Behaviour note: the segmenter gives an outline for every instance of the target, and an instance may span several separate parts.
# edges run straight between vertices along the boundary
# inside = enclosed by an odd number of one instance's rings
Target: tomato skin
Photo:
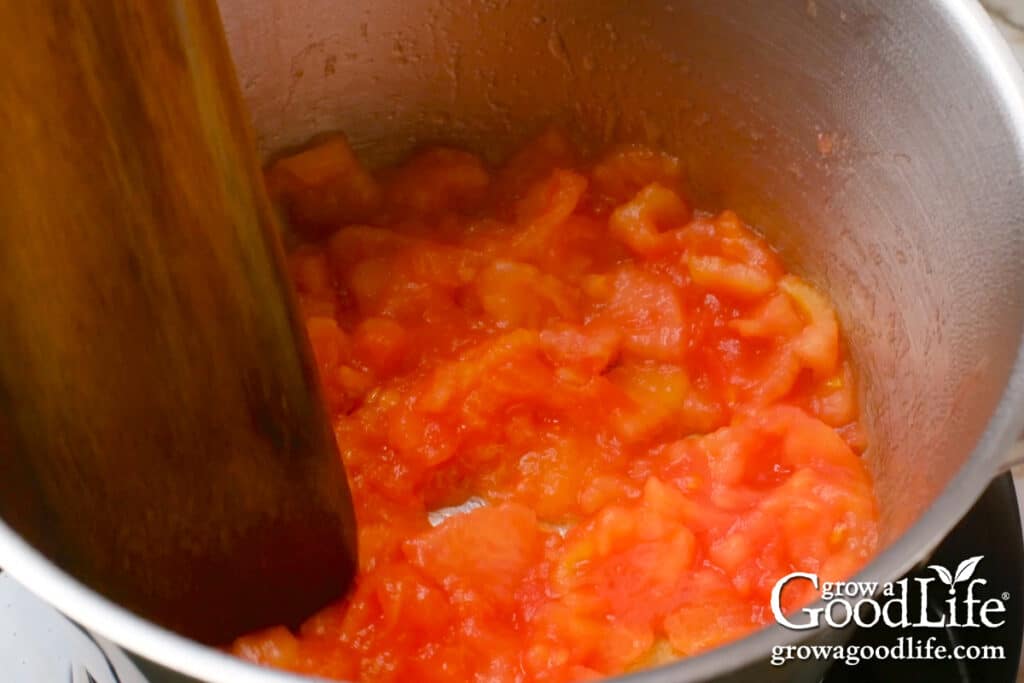
[[[322,677],[371,683],[563,683],[594,680],[698,653],[746,635],[769,621],[768,599],[776,579],[793,571],[813,571],[829,582],[847,577],[869,560],[877,545],[877,514],[871,479],[859,454],[867,445],[858,402],[856,369],[844,352],[838,320],[827,297],[785,269],[772,248],[733,212],[707,213],[692,209],[678,160],[638,145],[619,148],[588,162],[563,133],[549,129],[497,169],[463,150],[424,149],[397,167],[373,174],[360,167],[340,137],[268,168],[267,183],[307,240],[288,260],[351,489],[358,522],[360,567],[350,595],[310,618],[296,634],[279,627],[240,637],[231,652],[258,663]],[[783,594],[784,606],[794,608],[815,596],[806,591]]]

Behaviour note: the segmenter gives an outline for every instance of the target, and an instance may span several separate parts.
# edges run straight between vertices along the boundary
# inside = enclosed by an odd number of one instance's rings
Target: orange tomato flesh
[[[877,515],[870,477],[859,455],[864,446],[853,367],[843,353],[836,316],[827,297],[785,270],[771,247],[730,211],[715,215],[693,210],[686,198],[677,160],[651,149],[626,146],[588,163],[558,131],[548,131],[498,169],[462,150],[431,148],[380,174],[361,168],[341,136],[269,167],[268,183],[307,242],[290,255],[290,265],[357,508],[361,565],[351,595],[313,617],[295,634],[280,627],[238,638],[231,651],[256,662],[300,672],[369,683],[495,681],[552,683],[589,680],[696,653],[745,635],[770,621],[769,596],[775,580],[792,571],[811,571],[833,581],[854,573],[875,551]],[[431,527],[427,513],[475,498],[486,502]]]

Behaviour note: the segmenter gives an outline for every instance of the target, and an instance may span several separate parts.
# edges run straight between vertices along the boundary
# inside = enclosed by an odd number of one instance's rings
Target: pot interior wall
[[[266,156],[302,143],[317,132],[342,129],[371,163],[386,163],[424,142],[447,141],[498,156],[550,123],[560,124],[589,147],[616,141],[644,141],[669,149],[685,160],[698,206],[735,208],[780,246],[789,265],[832,293],[859,367],[886,543],[901,534],[937,496],[970,454],[998,401],[1016,352],[1024,314],[1024,246],[1019,189],[1023,184],[1016,132],[958,25],[933,5],[862,0],[733,0],[710,2],[659,0],[384,0],[339,2],[335,0],[221,0],[222,15],[262,151]]]

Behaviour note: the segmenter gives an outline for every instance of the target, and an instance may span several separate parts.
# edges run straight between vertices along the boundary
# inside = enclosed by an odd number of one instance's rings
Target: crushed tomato
[[[340,135],[267,168],[267,186],[305,242],[290,254],[290,265],[356,504],[361,566],[351,595],[308,620],[296,634],[280,627],[241,637],[231,650],[244,658],[294,671],[366,683],[494,681],[553,683],[590,680],[694,654],[742,636],[770,621],[769,596],[775,580],[792,571],[815,571],[824,580],[839,580],[856,571],[875,550],[877,517],[871,481],[864,465],[854,377],[830,302],[809,284],[785,271],[776,253],[734,213],[696,212],[687,201],[677,160],[644,147],[619,147],[596,161],[585,161],[562,134],[548,131],[496,169],[461,149],[432,148],[381,174],[365,171]],[[430,512],[474,501],[433,527]],[[789,608],[809,598],[807,594],[788,594]]]

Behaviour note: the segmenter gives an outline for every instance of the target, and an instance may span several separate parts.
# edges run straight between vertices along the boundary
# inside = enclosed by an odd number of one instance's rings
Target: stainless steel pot
[[[991,478],[1007,466],[1024,421],[1024,104],[1021,74],[979,5],[970,0],[891,2],[887,0],[386,0],[337,2],[330,0],[220,0],[223,17],[263,153],[290,147],[325,129],[343,129],[373,162],[392,160],[420,142],[443,140],[498,155],[553,121],[594,147],[619,139],[647,141],[682,155],[699,205],[735,208],[780,246],[792,267],[832,292],[862,374],[872,441],[869,457],[882,507],[883,551],[857,578],[874,581],[893,580],[924,559],[969,507]],[[0,523],[0,565],[78,622],[140,655],[141,667],[215,683],[282,683],[295,678],[250,666],[140,620],[68,577]],[[814,664],[770,668],[766,659],[773,644],[839,640],[844,634],[826,629],[802,634],[771,627],[741,641],[661,669],[634,675],[635,681],[782,680],[817,676]]]

